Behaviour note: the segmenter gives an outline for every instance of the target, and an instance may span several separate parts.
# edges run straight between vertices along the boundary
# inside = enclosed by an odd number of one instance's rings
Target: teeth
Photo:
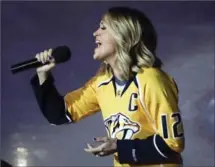
[[[101,46],[101,42],[99,41],[94,42],[96,43],[98,47]]]

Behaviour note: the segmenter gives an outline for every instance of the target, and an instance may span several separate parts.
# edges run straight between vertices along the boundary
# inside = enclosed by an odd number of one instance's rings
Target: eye
[[[102,25],[99,27],[103,30],[105,30],[107,28],[103,25]]]
[[[106,28],[106,27],[102,21],[100,24],[100,28],[101,30],[105,30]]]

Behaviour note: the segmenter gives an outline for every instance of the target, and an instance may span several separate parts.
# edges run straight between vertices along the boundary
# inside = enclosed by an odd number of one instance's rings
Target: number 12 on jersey
[[[184,136],[182,124],[181,116],[179,112],[175,113],[168,114],[162,115],[161,116],[161,120],[163,132],[163,137],[167,139],[168,138],[170,137],[169,131],[173,132],[172,133],[172,136],[175,138],[180,138]]]

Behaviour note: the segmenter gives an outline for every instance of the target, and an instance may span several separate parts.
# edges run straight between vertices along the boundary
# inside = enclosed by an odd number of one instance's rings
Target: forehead
[[[100,23],[101,26],[101,24],[104,25],[102,24],[107,24],[107,15],[106,14],[102,16]]]

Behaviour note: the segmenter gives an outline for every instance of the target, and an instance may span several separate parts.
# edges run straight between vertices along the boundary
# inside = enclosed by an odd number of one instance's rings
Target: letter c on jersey
[[[136,93],[132,93],[130,97],[129,106],[129,111],[135,111],[139,108],[138,107],[136,103],[137,97],[138,99],[138,94]]]

